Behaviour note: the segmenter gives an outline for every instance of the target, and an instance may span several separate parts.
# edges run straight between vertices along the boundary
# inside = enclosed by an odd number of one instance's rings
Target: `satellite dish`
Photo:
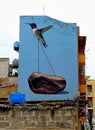
[[[17,69],[18,67],[18,59],[14,59],[12,62],[12,68],[13,68]]]

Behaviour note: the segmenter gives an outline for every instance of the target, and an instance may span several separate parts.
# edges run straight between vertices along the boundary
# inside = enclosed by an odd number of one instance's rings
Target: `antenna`
[[[46,3],[43,8],[43,16],[45,13]]]

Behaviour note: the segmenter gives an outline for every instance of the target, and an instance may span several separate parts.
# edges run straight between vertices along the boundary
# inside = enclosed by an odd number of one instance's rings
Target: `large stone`
[[[59,92],[65,89],[66,85],[66,81],[63,77],[59,76],[55,76],[43,74],[41,73],[36,72],[34,73],[33,73],[29,76],[28,81],[30,89],[35,93],[42,94],[54,94]]]

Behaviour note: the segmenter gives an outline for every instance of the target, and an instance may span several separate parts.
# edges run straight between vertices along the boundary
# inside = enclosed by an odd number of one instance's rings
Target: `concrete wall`
[[[0,78],[3,78],[8,77],[9,69],[9,58],[0,58]]]
[[[17,83],[18,77],[8,77],[6,78],[0,78],[0,102],[5,102],[9,100],[9,96],[11,92],[18,92],[18,84]]]
[[[9,109],[7,106],[1,109],[0,107],[0,130],[33,130],[66,130],[76,130],[77,126],[78,126],[77,121],[77,114],[76,107],[74,106],[62,106],[62,104],[49,106],[47,105],[37,105],[29,104],[28,106],[24,105],[17,105],[12,107],[14,108]]]
[[[0,87],[8,85],[13,85],[13,84],[17,85],[18,83],[18,77],[7,77],[5,78],[0,78]]]
[[[5,87],[0,87],[0,98],[8,98],[9,100],[9,96],[11,92],[18,92],[18,88],[17,85],[12,84],[14,85],[3,86]]]

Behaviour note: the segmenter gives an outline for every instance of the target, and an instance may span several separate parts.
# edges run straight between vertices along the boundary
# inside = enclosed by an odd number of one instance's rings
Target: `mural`
[[[77,32],[78,26],[77,28],[76,24],[70,23],[65,23],[61,21],[51,18],[47,16],[21,16],[20,19],[20,36],[19,57],[19,83],[18,81],[19,88],[19,92],[27,94],[26,95],[26,99],[29,100],[58,100],[69,99],[73,98],[74,94],[76,91],[78,87],[78,39]]]
[[[45,46],[43,47],[47,47],[47,44],[46,44],[44,39],[42,35],[42,33],[43,33],[52,27],[52,25],[41,29],[37,29],[37,25],[34,23],[28,23],[31,27],[33,31],[33,33],[38,40]]]

